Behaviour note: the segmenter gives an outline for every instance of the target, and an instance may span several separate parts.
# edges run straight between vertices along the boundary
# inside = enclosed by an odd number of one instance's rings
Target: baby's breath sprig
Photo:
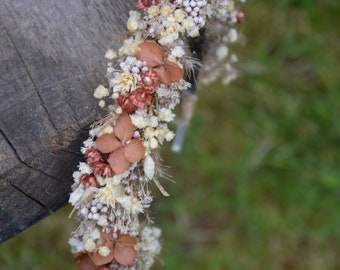
[[[188,45],[188,40],[199,36],[202,28],[206,28],[207,38],[217,34],[221,39],[208,41],[210,51],[216,46],[217,62],[207,60],[202,66],[205,79],[209,73],[205,70],[213,68],[221,71],[214,63],[224,63],[228,53],[227,43],[237,42],[237,33],[232,25],[243,20],[243,14],[235,8],[236,1],[226,0],[209,1],[205,0],[136,0],[137,11],[130,11],[127,23],[127,33],[119,48],[110,48],[104,56],[109,60],[107,71],[108,86],[99,85],[94,92],[94,96],[99,99],[99,106],[105,108],[109,111],[108,115],[98,121],[92,126],[81,150],[86,162],[80,162],[77,171],[73,173],[74,182],[69,201],[74,207],[75,218],[80,222],[79,227],[72,233],[69,243],[74,254],[74,261],[79,262],[79,270],[148,270],[161,250],[159,239],[161,230],[152,225],[148,210],[153,199],[148,187],[153,182],[164,195],[169,196],[158,180],[164,175],[160,161],[158,149],[166,141],[171,141],[175,134],[168,128],[168,123],[173,122],[175,117],[173,110],[180,101],[180,92],[189,88],[190,84],[186,79],[197,61],[192,55]],[[224,77],[231,79],[235,77],[235,70],[229,67],[229,62]],[[214,31],[209,34],[209,25],[214,23]],[[216,75],[214,70],[208,80],[216,79]],[[223,29],[227,29],[226,34],[221,34]],[[232,63],[235,57],[231,56]],[[143,221],[140,216],[145,216]]]

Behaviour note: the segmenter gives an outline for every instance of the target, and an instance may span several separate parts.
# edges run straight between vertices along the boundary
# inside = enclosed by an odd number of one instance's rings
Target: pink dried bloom
[[[108,164],[104,162],[99,162],[99,161],[91,164],[94,173],[103,177],[111,177],[113,175],[113,171],[109,164]]]
[[[93,147],[89,147],[85,152],[84,155],[88,164],[90,164],[90,165],[95,162],[103,161],[101,155],[98,150]]]
[[[146,105],[150,105],[152,104],[152,100],[153,98],[151,92],[147,90],[142,88],[138,88],[138,89],[132,92],[133,93],[128,93],[124,95],[120,95],[117,100],[118,104],[122,107],[122,109],[128,113],[132,113],[139,108],[140,109],[144,109]]]
[[[124,111],[128,113],[132,113],[138,109],[138,107],[132,103],[130,99],[129,98],[129,94],[124,94],[126,95],[120,95],[117,99],[117,101],[120,106]]]
[[[245,18],[245,16],[243,12],[241,11],[237,11],[236,18],[237,18],[237,22],[239,23],[243,23]]]
[[[136,0],[136,7],[138,10],[145,9],[149,7],[153,4],[153,0]],[[156,0],[155,3],[158,4],[160,3],[160,0]]]
[[[94,174],[84,174],[80,176],[79,181],[81,183],[82,183],[85,189],[91,186],[98,187],[99,187],[99,184]]]
[[[141,78],[141,81],[139,82],[139,86],[142,88],[151,92],[159,85],[160,81],[160,79],[154,71],[150,69],[150,70],[147,71],[140,74]]]
[[[146,108],[145,107],[145,105],[151,105],[152,103],[152,96],[151,92],[147,90],[142,88],[139,88],[131,93],[130,92],[129,98],[132,103],[133,104],[139,108],[142,109]]]

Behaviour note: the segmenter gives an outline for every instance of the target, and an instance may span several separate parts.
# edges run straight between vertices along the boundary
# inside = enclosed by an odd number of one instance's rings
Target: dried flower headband
[[[235,1],[227,0],[208,1],[204,0],[176,0],[172,1],[162,0],[136,0],[137,11],[131,11],[127,24],[129,36],[118,50],[112,49],[107,51],[106,58],[110,59],[107,70],[108,88],[101,85],[95,89],[94,96],[99,99],[99,106],[104,107],[109,99],[108,116],[95,123],[89,131],[89,138],[84,141],[84,146],[81,150],[87,162],[80,162],[77,171],[73,173],[74,182],[69,201],[74,207],[75,216],[80,224],[70,237],[69,243],[74,254],[74,261],[79,263],[79,270],[140,269],[149,270],[161,248],[159,241],[161,229],[151,226],[147,210],[153,199],[147,186],[153,181],[164,195],[168,195],[157,180],[162,176],[158,148],[165,141],[172,141],[175,133],[169,130],[167,123],[172,122],[175,116],[173,110],[180,100],[180,91],[189,91],[191,84],[183,78],[195,68],[195,60],[187,45],[188,40],[199,36],[202,29],[206,27],[207,48],[205,55],[214,54],[213,61],[206,60],[202,70],[209,69],[203,75],[209,74],[209,80],[200,75],[200,81],[207,81],[214,79],[222,72],[226,83],[235,78],[236,72],[231,64],[237,60],[235,55],[229,55],[226,44],[238,41],[235,30],[232,25],[243,20],[243,14],[235,8]],[[214,25],[213,31],[209,31],[209,24]],[[145,221],[141,221],[140,214],[144,214]],[[222,37],[216,40],[216,36]]]

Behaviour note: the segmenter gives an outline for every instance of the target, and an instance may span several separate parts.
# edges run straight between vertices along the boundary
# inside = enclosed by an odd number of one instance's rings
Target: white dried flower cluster
[[[209,6],[208,14],[209,18],[208,26],[206,30],[206,38],[210,41],[205,43],[204,62],[200,74],[200,81],[205,84],[210,83],[218,79],[222,79],[223,84],[227,85],[233,80],[237,78],[237,71],[234,66],[238,59],[236,55],[229,52],[229,47],[230,45],[241,41],[240,36],[235,27],[236,24],[241,23],[244,19],[244,14],[239,10],[238,3],[242,3],[246,0],[225,0],[223,1],[218,1],[213,5]]]
[[[74,182],[69,201],[74,207],[75,216],[80,224],[69,240],[72,252],[76,254],[74,259],[80,262],[80,269],[95,269],[101,265],[103,269],[130,270],[147,270],[152,266],[155,256],[159,254],[161,249],[159,240],[161,230],[139,220],[143,214],[147,222],[151,220],[148,209],[153,199],[148,185],[153,181],[163,194],[168,195],[157,180],[162,174],[158,149],[165,141],[171,141],[174,137],[174,132],[169,129],[168,124],[174,121],[175,115],[173,110],[180,101],[180,91],[190,88],[190,83],[183,79],[185,71],[193,68],[187,44],[189,38],[197,37],[202,29],[209,21],[222,23],[222,18],[227,18],[228,32],[223,38],[224,43],[237,42],[237,33],[229,25],[235,22],[235,9],[231,8],[234,1],[178,0],[155,0],[151,1],[137,1],[138,11],[131,11],[127,24],[129,36],[119,48],[109,49],[104,56],[110,60],[107,70],[108,88],[101,85],[95,89],[94,96],[99,99],[102,107],[108,102],[109,115],[98,122],[89,130],[89,136],[81,150],[87,162],[80,162],[77,171],[73,173]],[[228,47],[220,43],[215,52],[218,61],[224,61],[229,55]],[[218,30],[223,26],[219,23]]]

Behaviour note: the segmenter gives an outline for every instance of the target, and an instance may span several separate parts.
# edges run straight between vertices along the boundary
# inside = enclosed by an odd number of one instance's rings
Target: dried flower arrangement
[[[172,122],[175,116],[173,110],[180,101],[180,92],[189,88],[191,84],[183,78],[189,74],[197,62],[193,57],[188,45],[188,39],[198,37],[202,28],[206,28],[209,44],[207,54],[213,54],[203,66],[201,80],[207,82],[217,78],[222,71],[226,83],[235,78],[235,70],[231,63],[236,61],[236,56],[232,55],[228,58],[228,43],[237,42],[237,31],[231,26],[243,20],[243,15],[235,6],[236,1],[228,0],[136,0],[137,11],[130,11],[127,26],[127,37],[118,50],[110,49],[106,52],[106,56],[110,61],[107,69],[108,87],[101,85],[95,89],[94,96],[99,99],[99,106],[108,108],[109,114],[92,126],[81,150],[87,162],[80,162],[77,171],[73,173],[74,182],[69,201],[74,207],[75,216],[81,225],[72,233],[69,243],[74,254],[74,261],[79,263],[79,270],[115,270],[150,269],[161,248],[159,240],[161,232],[159,228],[151,226],[151,219],[148,210],[153,199],[148,186],[152,181],[164,195],[169,196],[157,180],[163,176],[158,149],[165,141],[171,141],[176,134],[168,129],[167,123]],[[219,61],[208,61],[215,58]],[[110,103],[106,107],[107,99]],[[215,27],[210,29],[209,24]]]

